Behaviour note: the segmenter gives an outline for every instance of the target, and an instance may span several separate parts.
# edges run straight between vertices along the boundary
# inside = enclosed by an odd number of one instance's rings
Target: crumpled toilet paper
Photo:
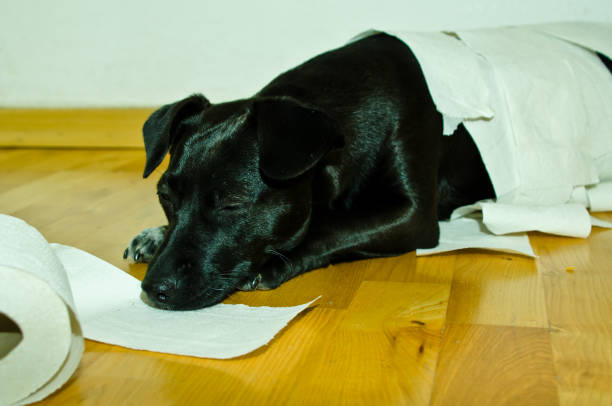
[[[611,55],[612,23],[561,23],[464,31],[420,33],[387,30],[410,46],[419,61],[436,106],[444,118],[445,130],[461,121],[473,137],[492,181],[498,201],[506,204],[551,205],[567,203],[575,187],[585,186],[612,179],[612,76],[593,51]]]
[[[483,201],[456,209],[451,216],[451,220],[439,222],[440,230],[439,244],[435,247],[430,249],[416,249],[416,256],[424,256],[471,248],[498,251],[535,257],[527,235],[524,231],[538,231],[546,233],[572,237],[585,238],[591,233],[591,227],[612,228],[612,223],[590,216],[585,207],[578,204],[571,204],[552,206],[508,206],[490,201]]]
[[[0,298],[0,405],[23,404],[39,401],[62,386],[76,370],[84,348],[83,337],[94,340],[136,349],[212,358],[231,358],[248,353],[266,344],[292,319],[315,301],[298,306],[277,308],[222,304],[194,311],[166,311],[149,307],[140,300],[140,281],[98,258],[75,248],[57,244],[49,244],[37,230],[20,219],[0,214],[0,284],[2,291]],[[21,338],[16,330],[14,324],[20,331]]]
[[[591,211],[596,212],[608,211],[612,211],[612,181],[607,182],[602,182],[585,188],[586,194],[586,202],[585,206],[589,207]]]
[[[439,243],[436,247],[429,249],[416,249],[416,256],[424,256],[471,248],[478,249],[491,250],[523,255],[531,257],[536,257],[525,233],[510,235],[498,236],[487,230],[482,221],[481,216],[475,216],[471,217],[462,217],[452,221],[439,221],[440,231]]]
[[[464,216],[481,211],[483,224],[492,234],[501,235],[526,231],[536,231],[570,237],[585,238],[590,234],[592,225],[609,228],[612,224],[592,217],[583,205],[575,203],[545,206],[513,205],[508,205],[490,200],[486,200],[456,209],[451,215],[450,221],[452,222]]]
[[[405,42],[413,51],[420,64],[433,99],[444,120],[444,134],[448,135],[461,122],[467,128],[478,148],[495,190],[497,199],[457,210],[450,222],[441,222],[441,242],[437,250],[445,251],[450,247],[475,247],[516,251],[513,243],[495,236],[537,230],[547,233],[584,238],[588,236],[592,226],[610,227],[609,223],[591,217],[587,211],[612,211],[612,76],[595,53],[612,56],[612,23],[572,22],[474,30],[419,33],[404,31],[385,31]],[[482,218],[452,222],[475,210],[482,211]],[[418,250],[417,254],[432,254],[435,250]],[[371,30],[355,38],[380,32]],[[478,230],[474,221],[482,223],[483,229]]]
[[[472,248],[506,252],[535,257],[525,231],[534,231],[570,237],[585,238],[589,236],[593,227],[612,229],[612,223],[590,215],[587,208],[592,212],[603,211],[612,211],[612,182],[603,182],[588,188],[576,188],[573,201],[566,204],[542,206],[520,205],[508,205],[490,200],[486,200],[457,208],[451,215],[450,220],[439,222],[440,228],[439,244],[431,249],[416,249],[417,256],[431,255],[451,251]]]

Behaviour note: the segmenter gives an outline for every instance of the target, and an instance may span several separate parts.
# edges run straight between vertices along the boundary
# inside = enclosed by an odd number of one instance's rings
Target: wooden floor
[[[588,240],[532,234],[530,238],[539,259],[534,260],[519,256],[472,251],[422,258],[410,253],[397,258],[368,260],[312,271],[268,292],[237,292],[226,302],[279,306],[295,305],[323,295],[317,306],[300,315],[267,346],[243,357],[221,361],[136,351],[89,341],[76,374],[64,388],[41,403],[45,405],[272,405],[276,404],[453,405],[595,405],[612,404],[612,231],[595,230]],[[142,229],[165,222],[155,197],[155,183],[160,171],[143,181],[144,152],[140,150],[0,149],[0,212],[23,218],[38,228],[50,241],[72,245],[90,252],[142,279],[145,265],[128,266],[121,258],[126,243]],[[612,212],[599,216],[612,221]]]

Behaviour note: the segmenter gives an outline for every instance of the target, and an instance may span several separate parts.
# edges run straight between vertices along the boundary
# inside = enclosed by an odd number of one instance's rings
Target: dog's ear
[[[342,138],[333,120],[326,114],[319,110],[305,106],[292,99],[282,98],[280,99],[261,99],[254,102],[253,111],[256,118],[259,144],[259,166],[262,173],[271,179],[284,181],[297,177],[311,169],[321,160],[330,149],[342,142]]]
[[[148,118],[143,127],[143,135],[146,153],[146,163],[143,176],[145,178],[150,175],[157,166],[162,162],[168,151],[173,144],[180,129],[180,124],[187,119],[196,117],[203,111],[210,106],[210,102],[202,95],[193,95],[178,102],[164,106],[157,110]]]

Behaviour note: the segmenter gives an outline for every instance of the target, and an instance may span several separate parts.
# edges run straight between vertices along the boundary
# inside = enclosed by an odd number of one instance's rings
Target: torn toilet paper
[[[451,216],[451,222],[461,217],[482,210],[482,222],[492,234],[501,235],[526,231],[534,231],[571,237],[585,238],[591,233],[591,217],[585,207],[579,204],[569,204],[545,206],[507,205],[488,200],[479,202],[468,206],[464,206],[455,210]]]
[[[0,316],[4,315],[18,326],[22,336],[21,341],[0,358],[0,404],[24,404],[41,400],[63,385],[75,371],[83,351],[83,337],[94,340],[136,349],[212,358],[231,358],[248,353],[266,344],[292,319],[315,301],[297,306],[276,308],[221,304],[209,308],[191,311],[170,312],[149,307],[140,300],[140,281],[100,259],[76,248],[55,244],[49,244],[37,230],[20,219],[0,214],[0,279],[3,290],[0,300]],[[3,331],[0,324],[0,350],[3,342],[14,343],[14,331]]]
[[[612,27],[610,23],[566,23],[438,33],[419,33],[387,30],[410,46],[420,64],[436,106],[444,118],[446,134],[449,127],[462,121],[477,145],[494,187],[498,201],[507,204],[548,205],[564,204],[569,200],[573,189],[612,179],[612,76],[594,51],[610,56]]]
[[[416,249],[416,256],[423,256],[471,248],[498,251],[535,257],[533,250],[525,233],[503,236],[498,236],[487,230],[478,216],[474,217],[464,217],[451,221],[443,221],[439,223],[440,227],[440,232],[439,243],[436,247],[429,249]]]
[[[475,141],[496,192],[496,201],[484,202],[476,207],[458,209],[450,223],[468,212],[482,211],[482,220],[463,220],[455,224],[441,223],[441,243],[437,250],[452,246],[499,246],[504,240],[493,241],[497,235],[535,230],[555,234],[583,238],[589,235],[592,225],[607,227],[609,223],[594,219],[586,211],[612,211],[612,76],[595,52],[611,57],[612,49],[612,23],[573,22],[476,30],[418,33],[406,31],[384,31],[399,38],[411,48],[420,64],[433,99],[444,120],[444,134],[448,136],[459,123],[463,123]],[[484,228],[479,231],[473,221],[482,221]],[[372,30],[356,38],[380,32]],[[512,244],[501,248],[513,250]],[[420,254],[434,251],[418,250]]]
[[[584,238],[589,235],[593,226],[603,228],[612,228],[612,223],[590,216],[584,207],[576,204],[570,205],[528,207],[530,206],[505,206],[491,202],[481,202],[455,210],[449,221],[439,221],[440,231],[439,243],[436,247],[429,249],[416,249],[416,256],[424,256],[465,249],[483,249],[535,257],[534,253],[525,230],[539,231],[545,233]]]

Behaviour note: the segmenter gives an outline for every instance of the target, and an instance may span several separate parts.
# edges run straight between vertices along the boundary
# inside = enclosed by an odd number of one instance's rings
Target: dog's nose
[[[143,291],[147,294],[148,298],[155,304],[167,304],[172,301],[172,299],[176,290],[176,281],[174,280],[167,279],[157,283],[143,283],[141,287]]]
[[[168,291],[169,289],[167,285],[162,285],[157,289],[156,298],[158,302],[165,303],[168,299]]]

